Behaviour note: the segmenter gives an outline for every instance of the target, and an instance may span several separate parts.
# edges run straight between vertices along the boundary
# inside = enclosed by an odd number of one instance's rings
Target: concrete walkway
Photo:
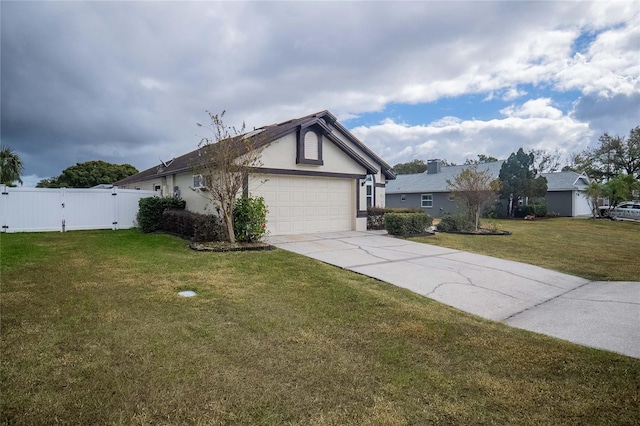
[[[530,265],[394,238],[379,232],[359,232],[351,231],[338,233],[272,236],[267,239],[275,246],[397,285],[464,311],[486,318],[584,345],[609,350],[640,359],[640,282],[595,282]]]

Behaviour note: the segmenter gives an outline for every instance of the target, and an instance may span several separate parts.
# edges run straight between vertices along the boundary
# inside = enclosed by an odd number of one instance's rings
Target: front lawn
[[[482,254],[494,257],[527,263],[593,280],[640,281],[640,264],[638,257],[640,250],[640,222],[557,218],[531,221],[520,220],[482,220],[483,226],[490,225],[512,232],[511,236],[477,236],[439,233],[435,236],[423,238],[411,238],[415,241]]]
[[[190,251],[184,241],[173,237],[127,230],[1,235],[1,348],[0,366],[1,422],[12,425],[63,424],[176,424],[303,425],[508,424],[639,424],[640,360],[580,346],[484,320],[388,284],[281,250],[261,252],[205,253]],[[183,299],[176,294],[182,290],[195,290],[199,296]]]

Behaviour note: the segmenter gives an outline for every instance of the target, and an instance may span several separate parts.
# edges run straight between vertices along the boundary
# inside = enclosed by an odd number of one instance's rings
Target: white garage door
[[[270,175],[254,179],[251,184],[251,195],[264,197],[269,211],[267,215],[267,228],[271,235],[279,235],[305,233],[345,231],[353,229],[354,205],[355,192],[353,180],[315,177],[301,177],[274,175]]]
[[[573,192],[574,200],[574,205],[575,207],[574,212],[574,216],[589,216],[592,214],[590,204],[589,206],[588,198],[584,196],[582,192],[578,191]]]

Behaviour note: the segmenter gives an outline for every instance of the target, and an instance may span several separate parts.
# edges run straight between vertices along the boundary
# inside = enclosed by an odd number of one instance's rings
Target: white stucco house
[[[385,188],[389,180],[396,179],[391,167],[347,130],[329,111],[322,111],[310,115],[258,128],[248,133],[244,137],[257,138],[262,149],[261,166],[254,170],[244,188],[245,194],[264,197],[268,208],[267,229],[271,235],[358,230],[366,230],[367,207],[372,205],[383,207],[385,202]],[[199,148],[170,161],[165,162],[115,183],[122,188],[158,191],[161,196],[178,195],[186,201],[187,210],[200,213],[213,213],[215,209],[204,195],[199,176],[194,174],[194,168],[197,164]]]

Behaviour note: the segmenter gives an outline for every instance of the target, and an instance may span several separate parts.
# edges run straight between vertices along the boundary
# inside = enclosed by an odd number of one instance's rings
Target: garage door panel
[[[268,207],[267,222],[267,227],[272,235],[300,233],[345,231],[352,229],[355,201],[354,181],[349,179],[335,179],[331,178],[278,176],[271,175],[265,180],[261,178],[261,184],[251,189],[252,195],[263,196]]]

